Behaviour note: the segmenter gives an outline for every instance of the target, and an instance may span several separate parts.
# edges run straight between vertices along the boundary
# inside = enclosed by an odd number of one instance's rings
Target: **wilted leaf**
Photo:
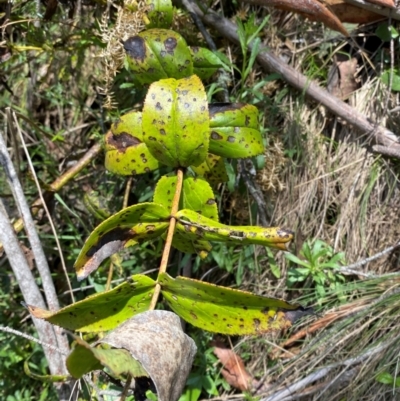
[[[254,156],[262,153],[264,148],[258,123],[258,111],[256,107],[248,104],[234,103],[209,103],[210,125],[210,140],[209,151],[214,154],[225,157],[236,158],[242,158]]]
[[[168,227],[168,222],[169,212],[161,205],[153,203],[143,203],[128,207],[115,214],[97,226],[86,241],[75,263],[75,268],[79,281],[85,278],[92,272],[97,269],[101,262],[106,258],[117,252],[124,247],[132,246],[140,240],[149,240],[160,236]]]
[[[116,174],[127,175],[133,175],[146,173],[158,168],[159,163],[151,154],[143,140],[142,123],[142,113],[132,111],[120,117],[120,119],[112,125],[111,130],[105,137],[105,167],[110,171]]]
[[[110,374],[116,378],[126,378],[129,374],[133,377],[139,377],[148,376],[148,375],[139,362],[133,358],[127,350],[121,349],[106,349],[91,347],[87,342],[76,336],[74,338],[76,343],[75,347],[66,360],[66,365],[69,372],[75,379],[79,379],[84,375],[94,370],[100,370],[104,367],[108,368]]]
[[[147,94],[143,110],[143,137],[146,144],[153,156],[166,165],[173,167],[187,167],[191,165],[197,166],[203,162],[207,155],[209,139],[209,122],[207,98],[204,88],[199,78],[195,75],[179,80],[171,79],[161,80],[151,85]]]
[[[191,210],[185,209],[180,211],[175,215],[178,220],[176,227],[177,231],[186,237],[194,240],[199,239],[210,241],[235,243],[245,245],[250,244],[254,244],[266,246],[277,249],[286,250],[289,243],[293,238],[293,234],[291,231],[277,227],[269,227],[267,228],[255,226],[228,226],[207,218]]]
[[[175,401],[179,399],[186,382],[197,349],[194,341],[183,332],[179,317],[169,311],[154,310],[145,312],[132,318],[121,325],[99,342],[113,346],[114,348],[125,348],[144,368],[154,383],[157,390],[159,401]]]
[[[124,43],[124,47],[126,51],[128,63],[137,80],[143,84],[148,84],[166,78],[173,78],[177,79],[187,77],[193,74],[193,66],[191,54],[184,38],[176,32],[164,29],[150,29],[128,39]]]
[[[133,275],[130,279],[111,290],[90,296],[83,300],[63,308],[55,312],[49,311],[29,305],[27,305],[29,311],[34,317],[43,319],[55,325],[60,326],[66,329],[84,332],[95,332],[111,330],[132,316],[148,310],[153,292],[155,284],[154,280],[144,275]]]
[[[223,368],[221,372],[227,383],[233,387],[242,391],[250,391],[253,387],[253,383],[256,384],[256,380],[250,375],[246,369],[243,361],[241,357],[236,354],[233,350],[227,348],[221,343],[217,342],[214,349],[214,353],[222,364]]]
[[[185,320],[195,326],[208,331],[231,335],[255,335],[290,327],[294,321],[306,314],[312,313],[310,309],[304,309],[300,304],[291,304],[279,299],[269,298],[242,291],[219,286],[183,277],[171,278],[167,273],[161,273],[158,280],[161,285],[163,295],[173,311]]]

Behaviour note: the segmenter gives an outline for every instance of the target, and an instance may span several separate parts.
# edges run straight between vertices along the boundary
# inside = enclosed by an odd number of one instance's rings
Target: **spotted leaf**
[[[233,226],[225,225],[211,219],[207,218],[191,210],[185,209],[179,211],[176,215],[177,220],[176,230],[187,238],[207,240],[208,241],[225,242],[245,245],[250,244],[254,244],[266,246],[277,249],[286,250],[290,242],[293,238],[293,233],[289,230],[278,227],[269,227],[267,228],[255,226]]]
[[[193,74],[193,63],[190,51],[183,37],[174,31],[163,29],[151,29],[142,32],[135,36],[128,38],[124,43],[124,47],[126,51],[128,64],[136,79],[143,84],[148,84],[166,78],[175,78],[177,79],[187,77]]]
[[[125,247],[131,246],[135,244],[140,240],[146,240],[153,239],[160,236],[167,229],[169,212],[161,205],[153,203],[143,203],[128,207],[115,214],[97,226],[86,241],[75,263],[78,280],[81,280],[85,278],[98,267],[103,260]]]
[[[152,155],[143,140],[142,125],[142,113],[133,111],[124,115],[116,122],[112,125],[111,130],[105,137],[105,167],[110,171],[116,174],[125,175],[131,175],[142,174],[159,168],[159,162]]]
[[[138,361],[132,357],[128,350],[120,349],[103,349],[100,347],[92,347],[86,342],[78,336],[74,336],[75,342],[75,347],[66,360],[66,365],[69,372],[75,379],[79,379],[84,375],[94,370],[101,370],[105,367],[111,375],[116,378],[126,379],[128,375],[135,377],[149,377],[146,371]]]
[[[82,332],[96,332],[110,330],[114,328],[127,319],[135,315],[148,310],[153,292],[155,284],[154,280],[144,275],[134,275],[130,279],[111,290],[100,293],[90,296],[83,300],[70,305],[55,312],[49,311],[29,305],[27,305],[29,311],[35,317],[43,319],[53,324],[69,330],[74,330]]]
[[[264,148],[261,134],[258,128],[258,111],[256,107],[248,104],[234,103],[214,103],[209,105],[210,125],[210,140],[209,151],[214,154],[224,157],[235,158],[244,158],[254,156],[262,153]]]
[[[144,141],[155,158],[164,164],[173,167],[187,167],[191,165],[197,166],[206,159],[209,140],[209,120],[206,94],[203,86],[199,78],[195,75],[179,80],[171,79],[161,80],[151,85],[147,94],[143,110],[143,135]]]
[[[147,29],[154,28],[166,28],[170,27],[172,22],[173,16],[173,9],[172,5],[171,0],[146,0],[146,3],[149,8],[147,15],[149,19],[149,22],[146,27]]]
[[[194,46],[189,48],[192,56],[194,69],[194,73],[200,77],[203,80],[210,78],[218,69],[222,67],[222,63],[220,59],[211,51],[205,48]]]
[[[192,166],[193,171],[200,176],[205,178],[210,184],[216,184],[228,181],[228,177],[224,161],[222,157],[209,153],[208,154],[206,159],[203,163],[196,167]]]
[[[196,280],[180,277],[174,279],[165,273],[161,273],[158,278],[163,296],[173,311],[186,321],[197,327],[209,331],[229,335],[257,335],[290,327],[294,321],[306,314],[312,313],[312,309],[306,309],[298,304],[291,304],[283,300],[265,297]]]

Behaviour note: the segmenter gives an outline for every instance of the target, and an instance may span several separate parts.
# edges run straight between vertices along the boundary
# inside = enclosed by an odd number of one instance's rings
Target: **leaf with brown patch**
[[[140,240],[146,240],[153,239],[162,235],[167,230],[169,213],[163,206],[155,203],[143,203],[123,209],[103,222],[95,228],[86,241],[75,263],[76,272],[79,280],[86,278],[92,272],[97,269],[101,262],[106,258],[117,252],[122,248],[134,245]]]
[[[132,111],[122,116],[112,125],[111,130],[105,137],[105,167],[110,171],[116,174],[125,175],[133,175],[146,173],[159,168],[159,162],[153,156],[143,141],[142,122],[142,113]]]

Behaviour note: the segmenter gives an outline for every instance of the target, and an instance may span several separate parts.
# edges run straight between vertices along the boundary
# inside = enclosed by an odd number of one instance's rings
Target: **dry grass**
[[[279,134],[271,138],[270,158],[264,170],[259,173],[258,181],[264,191],[268,203],[273,198],[274,208],[272,224],[293,228],[301,240],[319,238],[333,246],[336,252],[344,251],[349,264],[375,254],[400,240],[400,192],[398,164],[370,152],[371,136],[356,131],[319,107],[307,102],[297,93],[289,93],[280,105]],[[333,292],[320,309],[321,315],[313,317],[315,321],[346,307],[349,312],[287,348],[293,355],[280,352],[272,344],[283,344],[284,340],[275,337],[267,341],[249,339],[247,345],[252,344],[254,355],[251,364],[255,375],[263,375],[270,387],[262,395],[264,401],[313,400],[391,400],[400,398],[400,393],[392,386],[380,384],[375,378],[381,371],[389,372],[396,377],[398,371],[400,336],[398,329],[400,295],[398,275],[359,281],[348,280],[345,285],[346,300],[344,305],[339,303]],[[389,127],[399,127],[398,115],[388,113],[399,101],[369,70],[365,79],[366,66],[360,65],[360,75],[364,72],[364,80],[360,89],[350,96],[349,101],[357,110]],[[278,255],[284,278],[276,282],[268,271],[257,277],[247,277],[249,285],[255,282],[259,292],[294,297],[285,291],[285,260]],[[399,252],[395,251],[361,268],[379,275],[399,271]],[[312,373],[332,364],[337,364],[317,380],[311,380],[291,394],[272,397],[279,391],[310,377]],[[293,56],[292,62],[301,70],[307,70],[308,66],[300,61],[309,59],[303,53],[301,58]],[[286,156],[284,166],[282,162],[281,142],[286,152],[292,148],[294,156],[290,158]],[[310,319],[292,332],[310,326]],[[280,355],[271,369],[270,357]],[[372,349],[370,356],[362,354]],[[357,363],[351,358],[359,358]],[[382,349],[375,348],[383,344]]]

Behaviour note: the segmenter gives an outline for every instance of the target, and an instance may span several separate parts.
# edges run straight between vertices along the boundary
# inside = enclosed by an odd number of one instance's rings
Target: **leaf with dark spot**
[[[209,137],[209,120],[207,106],[207,97],[203,86],[199,78],[195,75],[178,80],[173,79],[161,80],[151,85],[147,94],[143,110],[143,139],[153,156],[162,163],[172,167],[187,167],[191,165],[197,166],[203,162],[207,156]]]
[[[66,329],[84,332],[96,332],[110,330],[114,328],[124,321],[135,315],[146,311],[149,307],[155,284],[154,280],[144,275],[133,275],[130,279],[111,290],[96,294],[54,312],[28,305],[28,309],[33,316],[39,318],[43,319],[55,325],[60,326]]]
[[[148,84],[166,78],[173,78],[178,79],[187,77],[193,74],[193,65],[190,51],[183,37],[176,32],[165,29],[150,29],[140,33],[124,42],[124,46],[127,53],[127,59],[130,68],[135,75],[135,79],[143,84]]]
[[[134,245],[139,240],[146,240],[153,239],[162,235],[167,230],[169,212],[161,205],[153,203],[143,203],[123,209],[106,220],[97,226],[86,241],[75,263],[78,280],[81,280],[85,278],[98,267],[103,260],[122,248]]]
[[[111,130],[105,137],[105,148],[106,152],[105,161],[105,167],[110,171],[116,174],[127,175],[131,175],[142,174],[159,168],[159,162],[151,154],[143,140],[142,123],[142,113],[133,111],[124,115],[116,122],[112,125]]]
[[[199,47],[190,47],[190,51],[192,56],[194,72],[197,75],[203,80],[209,79],[218,69],[222,67],[222,63],[220,59],[211,51],[205,48]]]
[[[245,158],[254,156],[262,153],[264,148],[262,137],[259,130],[258,117],[258,111],[256,107],[248,104],[234,103],[209,103],[210,127],[210,140],[209,151],[214,154],[224,157],[235,158]]]
[[[245,245],[248,244],[256,244],[282,250],[286,250],[290,242],[293,238],[293,232],[279,227],[238,226],[233,226],[225,225],[214,220],[207,218],[192,210],[186,209],[182,209],[176,215],[177,220],[176,230],[181,233],[184,237],[195,240],[199,238],[203,240]]]
[[[208,154],[206,160],[200,165],[196,167],[192,166],[192,168],[197,175],[204,177],[211,185],[216,184],[228,181],[228,177],[224,161],[222,157],[209,153]]]
[[[273,331],[278,331],[290,327],[294,321],[294,313],[296,313],[296,319],[311,312],[298,304],[292,304],[283,300],[256,295],[248,292],[237,290],[183,277],[172,278],[167,273],[161,273],[158,280],[161,286],[162,293],[172,310],[185,320],[195,326],[208,331],[229,335],[257,335]]]

